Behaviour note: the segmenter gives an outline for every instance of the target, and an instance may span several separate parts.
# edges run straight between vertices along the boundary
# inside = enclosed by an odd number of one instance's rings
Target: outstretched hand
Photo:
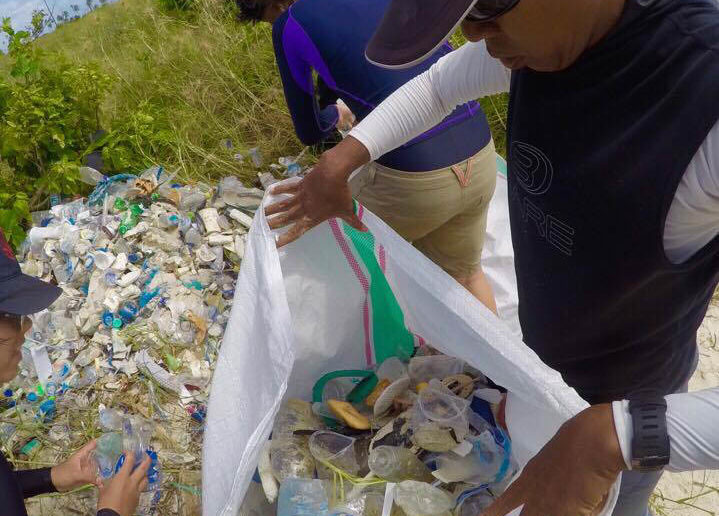
[[[338,217],[343,219],[351,226],[359,230],[365,230],[364,226],[353,211],[353,202],[348,183],[348,177],[353,170],[369,160],[369,155],[362,144],[350,137],[333,149],[323,154],[316,166],[301,180],[274,186],[270,192],[274,195],[289,195],[290,197],[267,206],[265,210],[270,228],[274,230],[290,225],[288,231],[280,236],[276,245],[281,247],[299,238],[310,229],[331,218]]]
[[[480,516],[504,516],[523,505],[521,516],[591,516],[601,511],[611,488],[621,470],[626,467],[615,431],[611,406],[606,404],[592,407],[582,412],[563,425],[555,436],[527,465],[518,479]]]

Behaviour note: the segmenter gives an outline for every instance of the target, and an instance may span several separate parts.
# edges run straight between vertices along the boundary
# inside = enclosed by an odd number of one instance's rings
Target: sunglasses
[[[487,22],[495,19],[505,14],[514,8],[518,4],[520,0],[477,0],[476,2],[465,18],[467,21],[474,22]]]

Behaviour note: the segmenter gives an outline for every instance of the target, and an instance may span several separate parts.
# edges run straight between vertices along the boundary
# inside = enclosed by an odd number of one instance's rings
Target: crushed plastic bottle
[[[427,483],[408,480],[400,483],[396,486],[395,495],[395,502],[400,506],[407,516],[451,516],[449,512],[454,505],[452,500],[447,493],[442,490]]]
[[[279,493],[277,516],[326,516],[328,513],[328,498],[323,484],[321,480],[316,480],[296,478],[287,478],[281,485]]]

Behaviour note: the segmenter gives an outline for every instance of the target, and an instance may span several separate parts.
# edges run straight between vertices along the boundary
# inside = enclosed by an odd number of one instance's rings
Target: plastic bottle
[[[98,471],[101,478],[108,479],[114,475],[115,467],[123,453],[123,439],[121,434],[116,432],[103,434],[97,441],[97,445],[94,453],[94,457],[98,467]]]
[[[115,256],[111,253],[103,251],[96,251],[94,254],[94,263],[97,268],[101,270],[105,270],[109,268],[115,260]]]
[[[427,466],[421,461],[407,448],[388,446],[378,446],[371,451],[369,458],[369,466],[371,471],[380,478],[397,483],[407,480],[414,480],[424,482],[432,482],[435,480]]]
[[[128,231],[137,225],[139,221],[139,216],[134,213],[130,210],[128,210],[123,217],[121,221],[120,225],[118,229],[119,233],[123,235]]]
[[[128,207],[128,206],[127,202],[123,199],[119,197],[117,197],[114,202],[114,209],[117,211],[125,211]]]
[[[95,185],[101,181],[106,177],[98,171],[90,167],[80,167],[79,172],[80,180],[87,184],[91,185]]]
[[[178,227],[180,220],[178,216],[174,214],[164,214],[159,217],[159,223],[161,227],[165,228]]]
[[[203,240],[198,230],[193,227],[188,230],[185,234],[185,242],[191,245],[198,246],[202,244]]]
[[[328,513],[328,498],[323,484],[321,480],[300,479],[296,478],[289,478],[282,483],[279,493],[277,516],[326,516]]]
[[[139,309],[138,305],[135,302],[129,301],[122,306],[118,312],[119,317],[121,318],[124,324],[129,324],[134,321],[137,316]]]
[[[55,400],[49,399],[44,401],[39,405],[37,414],[37,418],[41,420],[44,424],[48,424],[54,419],[56,412],[56,407]]]
[[[117,281],[117,274],[114,272],[109,270],[105,272],[104,277],[105,284],[109,286],[113,286],[116,285]]]
[[[138,303],[141,309],[148,305],[160,292],[160,288],[158,287],[152,290],[142,292],[139,298]]]
[[[450,516],[450,510],[454,505],[452,500],[447,493],[427,483],[413,481],[411,480],[401,482],[396,486],[395,493],[395,501],[407,516]]]
[[[7,408],[11,408],[15,406],[16,405],[16,401],[14,398],[14,392],[12,389],[8,388],[4,390],[3,394],[5,398],[5,405]]]
[[[263,160],[262,155],[259,148],[255,147],[248,150],[249,154],[252,160],[255,167],[258,168],[262,166]]]

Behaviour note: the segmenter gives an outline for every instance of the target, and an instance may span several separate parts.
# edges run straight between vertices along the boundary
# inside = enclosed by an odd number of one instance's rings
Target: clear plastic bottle
[[[95,185],[104,179],[104,175],[98,171],[90,167],[79,167],[79,176],[80,180],[87,184],[91,185]]]
[[[371,471],[380,478],[397,483],[406,480],[413,480],[423,482],[432,482],[435,480],[427,466],[421,461],[407,448],[388,446],[378,446],[371,451],[369,458],[369,466]]]
[[[97,464],[100,477],[104,479],[108,479],[114,475],[115,468],[123,452],[123,439],[122,434],[115,432],[103,434],[97,441],[97,445],[94,454],[95,460]]]
[[[280,488],[279,494],[277,516],[326,516],[328,513],[328,498],[322,480],[316,480],[293,478],[289,478],[284,481]]]
[[[452,500],[448,494],[440,489],[426,483],[409,480],[401,482],[396,486],[395,493],[395,501],[407,516],[451,516],[450,510],[454,505]]]

